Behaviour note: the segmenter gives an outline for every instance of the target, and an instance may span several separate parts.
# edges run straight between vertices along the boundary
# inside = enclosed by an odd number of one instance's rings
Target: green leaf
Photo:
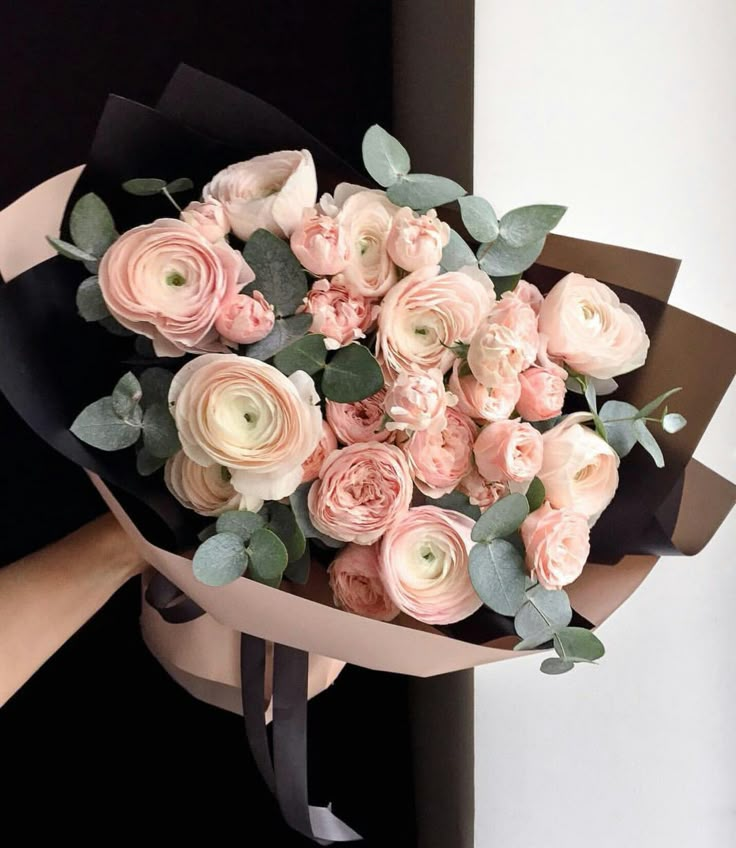
[[[253,532],[265,526],[265,521],[263,517],[256,513],[245,510],[233,510],[222,513],[218,518],[216,524],[216,529],[218,533],[231,533],[236,535],[245,541],[249,540]]]
[[[98,323],[103,328],[112,335],[123,337],[130,337],[136,334],[122,325],[112,316],[101,319]]]
[[[69,224],[72,238],[77,247],[83,251],[95,257],[101,257],[118,236],[112,216],[106,204],[94,193],[89,193],[82,196],[75,204],[71,212]]]
[[[645,422],[641,419],[634,421],[634,430],[636,434],[636,440],[650,455],[658,468],[664,467],[665,463],[663,454],[655,438],[648,429]]]
[[[193,574],[201,582],[209,586],[218,587],[232,582],[244,574],[248,566],[248,559],[243,540],[237,535],[230,533],[218,533],[202,543],[195,553],[193,560]]]
[[[267,528],[259,528],[252,533],[247,550],[250,561],[250,576],[257,581],[269,585],[278,584],[286,568],[288,561],[287,549],[277,535]]]
[[[262,228],[254,232],[243,250],[244,258],[255,274],[255,281],[247,287],[247,293],[257,290],[261,292],[269,304],[273,306],[277,318],[293,315],[301,304],[308,291],[306,276],[299,262],[291,251],[288,243]]]
[[[87,406],[77,417],[70,428],[72,433],[82,441],[96,448],[106,451],[112,451],[124,449],[134,444],[138,439],[141,429],[141,412],[139,406],[134,410],[129,420],[123,420],[116,413],[113,407],[112,398],[107,396]]]
[[[666,400],[671,396],[681,391],[683,387],[676,387],[663,393],[640,409],[637,413],[636,418],[644,418],[649,416],[653,412]]]
[[[55,237],[46,236],[47,241],[60,255],[73,260],[84,262],[96,262],[96,257],[70,243]]]
[[[209,525],[204,528],[197,534],[197,538],[202,542],[206,541],[210,538],[217,534],[215,523]]]
[[[459,199],[462,220],[468,232],[472,238],[481,243],[494,241],[499,233],[499,223],[495,212],[489,202],[480,196],[470,195]]]
[[[142,476],[150,476],[166,464],[166,459],[158,457],[154,457],[143,445],[138,451],[136,457],[136,468],[138,473]]]
[[[175,422],[166,403],[154,403],[146,407],[143,417],[143,440],[145,448],[155,457],[166,458],[173,456],[181,447]]]
[[[477,544],[470,550],[469,561],[469,573],[472,584],[477,594],[488,607],[501,615],[515,615],[524,602],[525,582],[526,574],[522,557],[515,547],[505,540],[495,539],[489,544]]]
[[[270,333],[262,340],[250,345],[245,349],[247,356],[265,361],[281,351],[298,339],[302,338],[311,326],[312,318],[311,314],[300,314],[285,318],[277,318]]]
[[[425,210],[451,202],[466,194],[465,190],[457,183],[450,179],[443,177],[426,174],[408,174],[392,185],[387,190],[388,198],[399,207],[407,206],[415,210]]]
[[[372,178],[380,185],[384,187],[392,186],[399,179],[410,172],[410,158],[408,153],[400,142],[378,125],[373,125],[365,133],[362,144],[362,155],[365,168]]]
[[[521,278],[521,273],[500,277],[498,276],[492,279],[496,296],[499,297],[503,294],[509,291],[513,291],[516,287]]]
[[[345,543],[334,539],[316,529],[312,523],[309,513],[307,501],[309,490],[313,484],[308,482],[300,485],[289,498],[291,507],[295,518],[302,532],[307,539],[315,539],[321,542],[327,547],[335,549],[343,547]]]
[[[376,394],[384,385],[384,378],[379,364],[368,348],[360,344],[350,344],[337,351],[325,368],[321,386],[324,395],[327,399],[341,403],[356,402]]]
[[[76,298],[76,304],[78,312],[83,319],[88,322],[97,322],[111,315],[103,296],[97,275],[89,277],[83,281],[77,289]]]
[[[531,205],[514,209],[505,214],[500,221],[500,233],[504,240],[512,247],[518,248],[535,243],[544,238],[559,222],[566,211],[566,207],[554,205]]]
[[[166,189],[170,194],[174,194],[192,190],[194,187],[193,181],[188,178],[178,178],[166,184]]]
[[[468,496],[458,491],[454,491],[435,499],[427,499],[427,504],[433,506],[461,513],[477,521],[481,514],[480,507],[470,503]]]
[[[482,513],[472,530],[471,537],[474,542],[488,542],[508,536],[517,530],[529,513],[529,504],[526,497],[518,492],[502,497]]]
[[[687,424],[687,420],[681,415],[677,413],[668,413],[663,416],[662,422],[662,426],[665,432],[672,434],[676,433],[683,429]]]
[[[168,407],[168,396],[171,383],[173,379],[173,373],[160,367],[155,366],[146,369],[141,373],[140,382],[143,394],[143,405],[148,406],[158,403],[164,404]]]
[[[308,582],[311,563],[311,552],[307,542],[303,555],[298,559],[293,561],[288,564],[283,576],[293,583],[304,585]]]
[[[464,240],[456,231],[451,229],[448,243],[443,250],[441,260],[441,266],[447,271],[455,271],[465,266],[471,265],[474,266],[478,264],[474,253]]]
[[[596,416],[598,412],[596,389],[592,381],[585,378],[584,396],[591,412]]]
[[[540,666],[541,671],[546,674],[553,675],[558,675],[568,672],[574,668],[574,662],[563,660],[557,657],[551,657],[545,659]]]
[[[528,502],[529,513],[533,512],[542,506],[544,502],[546,494],[544,485],[538,477],[535,477],[532,481],[526,493],[526,498]]]
[[[272,501],[268,506],[268,528],[280,538],[287,550],[289,562],[293,562],[300,559],[304,554],[306,546],[306,539],[294,516],[292,509],[287,505]]]
[[[139,404],[142,396],[141,384],[132,372],[128,372],[120,378],[114,388],[111,396],[113,409],[118,416],[123,419],[127,419]]]
[[[312,376],[325,368],[327,351],[324,343],[325,337],[321,334],[309,333],[302,338],[294,342],[275,355],[274,360],[275,367],[288,376],[297,371],[301,370]]]
[[[544,247],[545,237],[520,247],[511,246],[500,234],[499,236],[490,246],[486,244],[482,245],[478,253],[479,262],[482,269],[495,280],[498,277],[505,277],[521,273],[530,267],[538,257]]]
[[[602,657],[605,653],[605,648],[597,636],[587,629],[579,627],[565,627],[557,631],[554,637],[554,647],[561,659],[573,662],[594,662]]]
[[[536,584],[526,591],[526,600],[519,610],[515,617],[514,626],[519,637],[527,643],[529,647],[542,644],[552,639],[555,632],[569,624],[572,617],[572,611],[568,596],[564,590],[558,590],[552,591],[544,589],[540,584]]]
[[[154,178],[137,178],[126,181],[122,184],[122,188],[128,193],[139,196],[151,196],[162,192],[167,185],[165,180]]]
[[[630,453],[637,441],[637,434],[634,425],[634,419],[638,412],[637,408],[631,404],[622,401],[610,400],[603,405],[600,411],[599,416],[604,426],[607,441],[621,459]]]

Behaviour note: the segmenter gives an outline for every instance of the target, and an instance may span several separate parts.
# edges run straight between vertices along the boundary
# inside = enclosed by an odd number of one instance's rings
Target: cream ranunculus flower
[[[258,510],[264,500],[276,500],[290,495],[302,481],[302,464],[314,450],[322,436],[322,421],[318,398],[312,379],[300,370],[288,378],[272,366],[250,358],[231,354],[201,356],[188,363],[176,375],[170,388],[169,401],[177,426],[183,449],[189,458],[203,466],[218,464],[231,470],[233,488],[243,495],[247,509]]]
[[[193,462],[183,451],[179,451],[167,461],[164,471],[164,479],[169,490],[183,506],[203,516],[217,516],[229,510],[241,509],[242,495],[235,491],[230,480],[230,474],[224,467],[214,464],[206,467]]]

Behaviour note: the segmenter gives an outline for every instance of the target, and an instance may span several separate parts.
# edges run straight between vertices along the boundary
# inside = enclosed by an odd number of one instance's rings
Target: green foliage
[[[478,242],[483,243],[494,241],[499,234],[499,223],[495,212],[489,202],[481,197],[473,195],[458,198],[463,222],[470,236]]]
[[[410,161],[409,154],[400,142],[378,125],[373,125],[366,131],[362,144],[363,161],[367,171],[378,184],[388,188],[410,172]]]
[[[495,539],[503,539],[516,531],[528,515],[530,508],[528,500],[523,494],[514,493],[505,496],[497,501],[481,514],[474,527],[471,534],[472,540],[476,542],[490,542]]]
[[[111,316],[103,296],[99,283],[98,277],[95,275],[89,277],[82,282],[77,290],[76,299],[76,304],[78,312],[83,319],[88,322],[96,322]]]
[[[292,316],[301,304],[308,291],[306,276],[299,262],[291,251],[288,243],[263,228],[254,232],[243,250],[244,258],[255,274],[255,281],[247,287],[247,292],[260,291],[267,302],[273,306],[277,317]]]
[[[456,182],[444,177],[427,174],[407,174],[389,187],[387,193],[390,200],[399,207],[407,206],[415,210],[420,211],[450,203],[466,194],[465,190]]]
[[[515,547],[506,540],[495,538],[488,544],[477,544],[471,549],[469,557],[469,573],[472,584],[477,594],[486,605],[496,612],[503,615],[514,615],[524,602],[526,579],[523,557]]]
[[[100,258],[115,240],[118,236],[112,216],[106,204],[94,193],[88,193],[77,200],[71,212],[70,219],[70,230],[73,242],[79,249],[96,258]]]
[[[196,578],[207,585],[217,587],[225,585],[232,582],[243,575],[248,567],[248,557],[242,537],[235,534],[226,532],[216,534],[202,543],[195,553],[193,560],[193,573]]]
[[[302,338],[292,343],[274,356],[274,365],[287,376],[297,371],[301,370],[312,376],[319,372],[325,367],[327,351],[324,344],[325,336],[315,333],[309,333]]]
[[[276,319],[273,329],[265,338],[246,347],[246,354],[250,357],[264,361],[274,356],[305,335],[312,324],[312,316],[308,314],[300,314]]]
[[[325,367],[321,386],[325,397],[330,400],[343,403],[360,401],[378,392],[384,386],[384,378],[379,364],[368,348],[360,344],[349,344],[336,352]]]

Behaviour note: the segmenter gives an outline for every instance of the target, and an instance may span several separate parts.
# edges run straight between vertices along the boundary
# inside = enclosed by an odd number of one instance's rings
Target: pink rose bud
[[[415,215],[410,208],[404,207],[399,210],[394,217],[387,241],[388,252],[396,265],[409,272],[417,270],[423,267],[436,265],[440,262],[444,246],[449,242],[450,229],[447,224],[439,220],[434,209],[423,215]]]
[[[521,535],[526,551],[526,563],[531,575],[547,590],[557,590],[573,582],[581,573],[587,561],[590,549],[589,538],[589,527],[586,517],[567,508],[555,509],[546,501],[542,506],[527,517],[521,527]]]
[[[561,414],[566,392],[565,380],[557,373],[540,367],[532,367],[519,374],[521,392],[516,407],[521,417],[529,421],[539,421],[548,420]]]
[[[342,549],[328,569],[329,581],[333,594],[335,605],[356,614],[382,621],[392,621],[399,613],[398,607],[394,604],[383,585],[378,566],[378,545],[365,546],[350,544]]]
[[[488,482],[481,476],[475,468],[460,482],[459,490],[468,496],[470,503],[479,507],[483,511],[495,503],[502,497],[509,493],[508,484],[501,481]]]
[[[453,369],[448,384],[448,389],[458,398],[457,409],[476,420],[485,421],[507,420],[513,413],[520,395],[521,389],[518,377],[514,376],[507,381],[491,389],[485,387],[470,373],[464,374],[461,378],[460,373],[463,364],[462,360],[457,359],[453,365]]]
[[[494,305],[488,318],[489,323],[503,326],[509,328],[520,342],[520,348],[523,358],[523,368],[527,368],[535,361],[539,345],[539,339],[536,313],[532,307],[526,303],[513,292],[506,292]]]
[[[491,389],[513,382],[525,366],[524,347],[522,341],[514,331],[506,326],[484,320],[471,339],[467,355],[467,361],[473,375],[484,387]]]
[[[273,307],[268,304],[260,292],[254,291],[252,296],[241,294],[237,295],[225,304],[218,315],[215,327],[220,335],[229,342],[237,344],[252,344],[262,339],[270,333],[273,328],[275,320]]]
[[[298,312],[305,312],[312,315],[313,319],[310,331],[325,335],[325,346],[329,349],[336,349],[365,337],[365,331],[371,327],[375,320],[377,309],[373,302],[348,288],[342,275],[338,275],[330,281],[323,279],[315,281]]]
[[[538,317],[544,298],[537,286],[524,280],[520,280],[511,294],[532,308]]]
[[[180,217],[183,221],[193,227],[205,238],[212,243],[216,243],[225,237],[229,231],[229,227],[225,211],[221,204],[215,198],[204,202],[192,201],[182,210]]]
[[[337,448],[337,439],[332,429],[326,421],[322,421],[322,434],[318,445],[302,465],[303,473],[302,482],[310,482],[319,476],[320,471],[326,457]]]
[[[344,228],[338,219],[320,213],[313,208],[304,210],[300,223],[291,235],[290,241],[292,252],[306,269],[316,276],[330,276],[340,273],[345,267],[350,256],[349,246]]]
[[[387,390],[383,388],[373,395],[360,401],[351,403],[338,403],[327,399],[326,406],[326,416],[339,441],[345,445],[374,441],[379,442],[386,441],[392,438],[394,434],[385,428],[383,421],[384,417],[384,402]]]
[[[487,481],[511,481],[519,483],[530,482],[538,473],[542,465],[543,445],[541,434],[528,423],[522,423],[517,420],[510,420],[490,423],[481,432],[475,444],[474,453],[479,472]]]
[[[442,431],[446,425],[446,408],[456,403],[456,398],[445,390],[442,372],[435,368],[425,373],[402,371],[387,392],[384,403],[384,410],[391,420],[386,423],[386,430],[420,431],[429,430],[434,433]]]

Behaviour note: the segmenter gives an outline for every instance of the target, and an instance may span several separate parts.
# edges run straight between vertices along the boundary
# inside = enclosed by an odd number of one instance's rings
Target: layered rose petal
[[[387,241],[394,216],[399,209],[387,198],[385,192],[373,190],[358,190],[351,193],[343,192],[344,201],[337,217],[340,226],[345,230],[349,254],[349,259],[343,271],[346,282],[354,292],[368,298],[382,297],[398,280],[397,269],[387,250]],[[336,200],[339,195],[336,189]]]
[[[337,440],[335,434],[327,421],[322,421],[322,435],[315,449],[302,464],[302,482],[310,482],[318,477],[323,464],[325,460],[337,447]]]
[[[292,234],[290,241],[292,252],[305,268],[316,276],[331,276],[342,272],[351,257],[350,246],[344,224],[336,218],[322,213],[317,209],[312,208],[304,210],[299,224]]]
[[[566,392],[565,380],[555,371],[537,367],[532,367],[520,373],[519,378],[521,390],[517,405],[517,409],[520,416],[528,421],[542,421],[551,419],[561,414]]]
[[[488,324],[504,326],[512,331],[519,342],[519,346],[522,357],[522,368],[527,368],[536,360],[539,344],[539,338],[537,320],[537,315],[532,306],[519,297],[515,292],[505,292],[493,306],[488,318]]]
[[[459,485],[459,491],[467,495],[471,504],[480,507],[482,512],[509,493],[508,483],[501,481],[486,481],[474,467],[463,479]]]
[[[558,590],[577,579],[586,563],[590,550],[588,521],[585,516],[570,509],[555,509],[546,501],[541,507],[529,515],[521,525],[521,534],[525,549],[526,563],[531,575],[547,590]]]
[[[467,355],[468,365],[474,377],[486,388],[493,389],[514,382],[525,366],[525,350],[523,340],[510,328],[486,319],[481,324],[471,339]]]
[[[488,481],[511,481],[515,483],[527,483],[537,475],[542,465],[543,453],[542,435],[529,424],[514,420],[489,423],[482,431],[475,442],[474,453],[479,473]]]
[[[399,614],[399,610],[391,599],[383,584],[378,567],[378,545],[367,546],[350,544],[340,551],[328,569],[330,587],[333,593],[335,605],[356,614],[382,621],[391,621]]]
[[[450,230],[448,225],[438,219],[437,212],[433,209],[423,215],[416,215],[410,208],[404,207],[395,214],[387,242],[387,248],[390,256],[397,265],[406,271],[412,272],[427,266],[435,266],[440,262],[444,246],[449,242]]]
[[[224,468],[215,464],[205,467],[193,462],[182,450],[167,461],[164,471],[164,479],[169,490],[184,507],[204,516],[217,516],[227,511],[241,509],[242,496],[231,485],[229,472]]]
[[[426,372],[402,371],[387,391],[384,402],[385,413],[390,419],[385,426],[390,432],[396,430],[413,432],[426,431],[437,433],[443,430],[447,423],[446,413],[447,407],[456,404],[456,398],[445,390],[442,372],[438,369],[431,369]]]
[[[330,280],[323,279],[315,281],[298,312],[305,312],[313,316],[310,332],[324,335],[327,349],[335,349],[365,337],[365,333],[375,321],[377,310],[373,302],[349,288],[343,275],[339,275]]]
[[[235,344],[252,344],[264,338],[270,333],[273,328],[275,321],[274,309],[259,291],[254,291],[252,295],[238,294],[222,305],[216,321],[216,329],[226,341]]]
[[[225,211],[221,203],[213,198],[204,202],[192,201],[183,209],[180,216],[181,220],[193,227],[206,239],[212,243],[216,243],[223,239],[229,232],[229,225]]]
[[[485,421],[507,420],[513,413],[521,392],[519,378],[515,375],[503,383],[489,389],[482,385],[471,372],[462,374],[464,363],[459,359],[454,362],[447,388],[458,398],[457,409],[476,420]]]
[[[383,388],[373,395],[361,401],[350,403],[339,403],[328,400],[326,404],[326,417],[337,437],[340,442],[345,445],[367,442],[382,442],[392,439],[394,434],[384,427],[384,403],[387,390]]]

